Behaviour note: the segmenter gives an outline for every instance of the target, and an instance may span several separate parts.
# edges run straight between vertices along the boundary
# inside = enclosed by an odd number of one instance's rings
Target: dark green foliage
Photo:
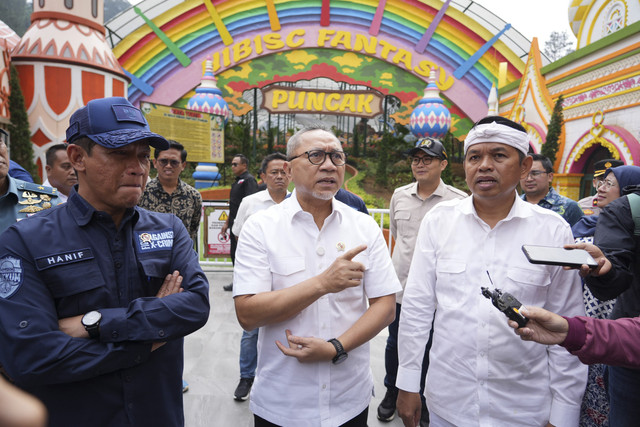
[[[556,101],[547,132],[546,141],[542,146],[541,153],[542,154],[550,159],[553,165],[555,162],[559,144],[559,140],[561,135],[564,122],[562,108],[563,98],[561,94]]]
[[[33,160],[34,153],[30,136],[30,128],[27,114],[24,103],[24,100],[19,83],[17,71],[15,67],[11,66],[10,73],[10,86],[9,107],[11,123],[8,127],[10,135],[10,157],[28,171],[36,181],[38,179],[37,170]]]
[[[360,140],[361,142],[360,134],[358,128],[358,124],[357,122],[354,126],[352,137],[353,142],[352,143],[352,149],[350,155],[351,156],[356,157],[360,157]]]
[[[376,183],[385,187],[388,183],[388,172],[389,154],[389,150],[393,143],[393,136],[389,133],[385,133],[380,141],[378,145],[378,161],[376,175]]]
[[[21,37],[22,37],[30,25],[30,17],[32,10],[32,3],[25,0],[2,0],[0,3],[0,19]]]

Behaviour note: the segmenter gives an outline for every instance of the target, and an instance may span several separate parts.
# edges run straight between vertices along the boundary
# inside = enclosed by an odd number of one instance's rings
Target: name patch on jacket
[[[139,252],[144,253],[148,252],[172,249],[173,245],[174,232],[170,229],[156,232],[142,232],[136,233],[138,237],[137,240]]]
[[[49,255],[35,259],[37,269],[41,271],[45,269],[57,266],[79,262],[87,260],[94,259],[94,256],[90,248],[81,249],[62,253]]]
[[[0,297],[5,299],[8,298],[16,292],[23,282],[24,275],[21,260],[10,256],[6,256],[0,259]]]

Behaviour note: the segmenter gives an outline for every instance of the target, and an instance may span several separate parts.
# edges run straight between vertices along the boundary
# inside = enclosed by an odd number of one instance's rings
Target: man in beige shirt
[[[422,138],[408,153],[415,182],[396,189],[390,201],[390,231],[396,242],[393,252],[392,261],[401,284],[404,289],[412,258],[420,224],[426,213],[441,201],[464,198],[468,195],[462,191],[443,182],[440,176],[448,164],[446,151],[441,142],[431,138]],[[402,299],[402,291],[396,294],[396,319],[389,327],[389,333],[385,353],[385,368],[386,372],[384,383],[387,389],[384,399],[378,407],[378,419],[389,422],[395,417],[396,401],[398,390],[395,386],[398,365],[397,332]],[[422,387],[424,387],[424,378],[428,365],[429,340],[423,363],[423,372]],[[421,425],[428,425],[428,412],[423,399]]]

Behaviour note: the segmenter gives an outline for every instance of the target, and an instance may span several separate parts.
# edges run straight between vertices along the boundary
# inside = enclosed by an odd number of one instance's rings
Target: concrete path
[[[209,280],[212,308],[208,323],[201,329],[185,339],[185,355],[184,378],[189,384],[189,391],[184,394],[185,418],[187,427],[253,427],[253,418],[248,401],[238,402],[233,399],[233,393],[239,379],[238,357],[242,330],[236,319],[231,293],[223,291],[222,286],[232,282],[232,271],[205,271]],[[392,422],[386,423],[380,422],[376,416],[376,408],[386,392],[383,384],[384,372],[384,351],[387,335],[386,327],[371,343],[371,360],[376,396],[372,399],[369,411],[369,427],[395,427],[402,426],[401,420],[396,416]]]

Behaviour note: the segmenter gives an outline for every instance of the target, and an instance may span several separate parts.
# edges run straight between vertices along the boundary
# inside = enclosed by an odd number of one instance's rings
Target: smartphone
[[[523,245],[522,249],[529,262],[533,264],[540,264],[564,266],[579,268],[585,264],[592,268],[597,267],[597,263],[585,249],[567,249],[560,247],[553,247],[530,245]]]

